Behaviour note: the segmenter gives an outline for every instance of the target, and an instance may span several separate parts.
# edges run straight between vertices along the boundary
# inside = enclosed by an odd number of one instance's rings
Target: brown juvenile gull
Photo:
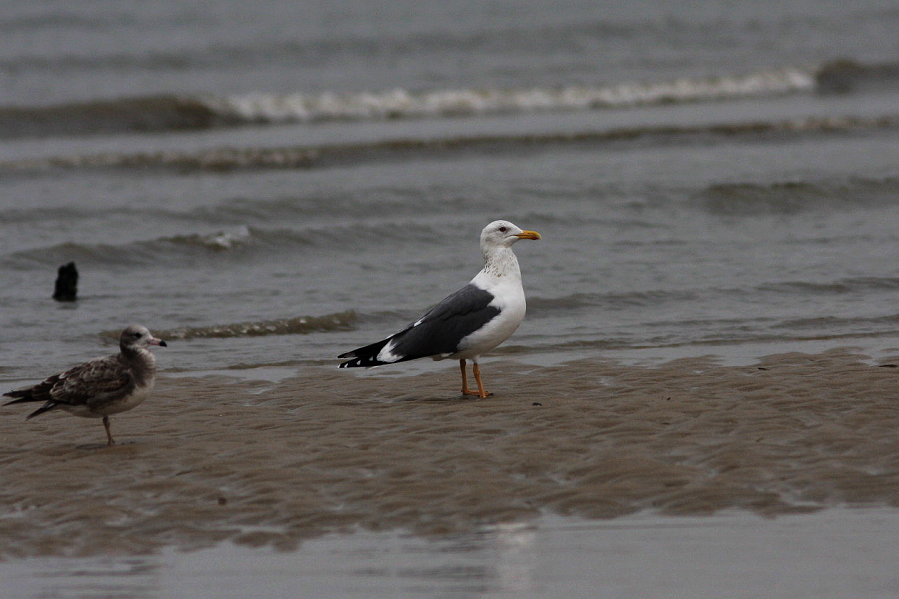
[[[43,406],[28,415],[27,419],[58,408],[77,416],[91,418],[102,418],[109,446],[116,444],[111,434],[109,416],[132,409],[144,401],[149,395],[154,385],[156,370],[156,358],[147,348],[152,345],[167,347],[166,342],[154,337],[146,327],[138,325],[130,325],[120,335],[120,353],[92,360],[55,375],[32,387],[8,392],[3,395],[15,399],[3,405],[33,402],[45,402]]]
[[[339,368],[376,366],[426,357],[436,360],[459,359],[463,394],[487,397],[480,375],[478,357],[496,347],[510,337],[523,321],[526,305],[519,265],[511,246],[521,239],[539,240],[541,235],[533,231],[523,230],[504,219],[488,224],[481,233],[480,242],[485,261],[484,267],[468,284],[444,299],[419,319],[400,331],[376,343],[342,354],[337,358],[354,358],[341,364]],[[473,373],[478,387],[477,391],[468,389],[465,360],[471,360]]]

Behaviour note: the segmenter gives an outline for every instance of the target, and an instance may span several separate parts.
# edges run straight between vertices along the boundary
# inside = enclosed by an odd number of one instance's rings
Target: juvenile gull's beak
[[[521,239],[539,240],[541,238],[540,234],[534,231],[525,230],[520,233],[515,235],[517,237]]]
[[[167,347],[167,343],[163,340],[154,337],[150,339],[149,344],[152,345],[157,345],[163,347]]]

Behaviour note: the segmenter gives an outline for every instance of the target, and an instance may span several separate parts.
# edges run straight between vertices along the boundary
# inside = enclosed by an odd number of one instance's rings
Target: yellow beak
[[[525,230],[515,236],[521,239],[540,240],[541,238],[540,234],[534,231]]]

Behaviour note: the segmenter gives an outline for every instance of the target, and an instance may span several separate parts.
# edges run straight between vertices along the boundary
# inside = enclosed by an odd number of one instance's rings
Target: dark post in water
[[[78,279],[79,275],[74,262],[70,262],[59,267],[53,297],[56,301],[76,301]]]

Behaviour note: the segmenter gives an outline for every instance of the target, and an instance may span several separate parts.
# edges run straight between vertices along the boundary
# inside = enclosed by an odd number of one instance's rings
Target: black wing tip
[[[31,396],[30,390],[25,390],[23,391],[11,391],[3,394],[3,397],[8,397],[13,398],[12,401],[9,401],[3,404],[4,406],[16,404],[29,402],[38,401]]]
[[[26,421],[34,417],[54,409],[58,404],[49,400],[47,403],[33,412],[26,416]]]
[[[360,367],[369,366],[375,364],[365,364],[366,358],[355,358],[355,359],[344,362],[339,365],[340,369],[347,368]],[[368,361],[373,362],[373,358],[369,358]]]
[[[354,350],[349,352],[346,352],[336,357],[339,359],[354,358],[343,362],[337,368],[347,368],[361,365],[359,363],[363,358],[358,357]]]
[[[17,397],[17,398],[3,404],[5,406],[24,403],[32,403],[40,401],[46,401],[44,405],[26,416],[26,421],[34,417],[58,407],[58,403],[53,401],[47,401],[44,399],[35,398],[30,392],[30,389],[18,392],[13,391],[13,392],[6,393],[2,396],[9,397]]]
[[[338,359],[342,359],[353,358],[340,364],[339,368],[361,367],[374,366],[385,363],[377,360],[377,356],[381,350],[391,339],[387,338],[372,344],[343,353],[337,356]]]
[[[392,363],[394,362],[386,362],[378,360],[374,355],[367,356],[355,357],[354,359],[344,362],[339,365],[339,368],[344,368],[365,367],[365,368],[378,366]]]

